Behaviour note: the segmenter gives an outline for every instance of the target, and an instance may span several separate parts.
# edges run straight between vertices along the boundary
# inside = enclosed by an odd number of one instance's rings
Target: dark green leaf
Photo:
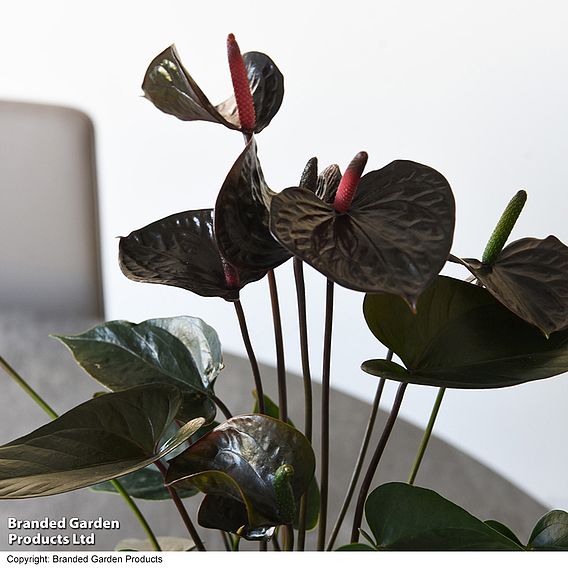
[[[154,465],[149,466],[120,478],[120,483],[129,495],[134,498],[148,500],[169,500],[171,497],[164,485],[164,480],[162,475]],[[92,491],[118,494],[118,492],[111,482],[109,481],[91,487]],[[191,497],[199,492],[194,488],[187,487],[178,491],[178,495],[182,498]]]
[[[484,522],[490,527],[503,535],[520,546],[523,547],[522,543],[509,527],[498,521],[494,520],[488,520]]]
[[[19,439],[0,447],[0,498],[11,499],[52,495],[85,487],[134,472],[145,467],[171,452],[202,426],[205,421],[200,417],[185,425],[182,434],[159,448],[160,438],[177,414],[182,401],[181,392],[173,386],[161,384],[143,386],[91,399],[66,413],[52,422]]]
[[[320,505],[320,494],[318,485],[315,475],[308,486],[306,494],[307,498],[306,530],[312,530],[317,526],[319,517]],[[273,418],[279,419],[279,407],[271,398],[264,394],[265,414]],[[253,413],[259,413],[258,394],[256,390],[252,392],[255,399]],[[299,523],[297,514],[294,523],[294,528],[298,529]],[[298,501],[296,505],[296,512],[299,512],[300,503]],[[294,427],[293,421],[288,420],[289,424]]]
[[[373,360],[369,360],[362,363],[361,368],[365,372],[378,377],[392,379],[401,382],[410,382],[411,379],[410,374],[405,368],[391,361],[380,359]]]
[[[232,498],[208,493],[204,498],[199,508],[198,519],[199,524],[204,527],[235,533],[240,532],[241,536],[248,540],[267,540],[272,537],[275,529],[274,523],[257,513],[248,501],[248,510],[244,503]],[[247,502],[246,497],[242,497]]]
[[[523,550],[523,548],[466,511],[433,491],[401,483],[387,483],[377,488],[369,495],[365,507],[367,522],[380,548],[384,550],[463,550]]]
[[[180,420],[186,421],[197,416],[204,416],[209,422],[215,417],[215,406],[211,399],[213,383],[222,366],[219,340],[214,330],[199,319],[183,316],[176,318],[155,319],[136,324],[124,321],[105,322],[82,334],[74,336],[55,336],[70,349],[80,366],[95,379],[112,390],[120,390],[136,385],[160,382],[172,384],[183,392],[183,402],[178,414]]]
[[[164,478],[155,465],[151,464],[149,466],[120,478],[120,484],[131,497],[148,500],[165,500],[170,499],[170,495],[164,485]],[[90,487],[91,491],[110,493],[120,495],[114,484],[110,480]],[[172,422],[169,427],[165,430],[159,442],[158,447],[162,447],[169,440],[176,435],[179,429],[175,422]],[[170,459],[185,449],[186,444],[180,444],[176,449],[171,452]],[[186,443],[191,441],[200,431],[208,426],[202,427],[189,438]],[[190,496],[196,494],[196,490],[193,492],[183,496]],[[99,393],[99,395],[109,394],[108,392]]]
[[[532,532],[527,547],[532,550],[568,550],[568,513],[560,510],[553,510],[542,517],[538,522]]]
[[[231,129],[240,130],[240,125],[234,95],[216,107],[211,103],[182,64],[173,44],[156,57],[150,64],[146,72],[142,86],[145,96],[160,110],[186,121],[202,120],[222,124]],[[267,126],[280,108],[284,94],[283,77],[274,63],[267,55],[257,52],[250,52],[243,55],[256,113],[256,125],[255,132],[259,132]]]
[[[315,458],[310,444],[302,434],[292,427],[270,417],[255,414],[235,417],[220,425],[170,462],[167,481],[183,487],[187,484],[195,485],[204,493],[238,501],[246,506],[248,519],[247,534],[249,539],[259,526],[263,529],[283,523],[276,500],[274,488],[274,477],[279,467],[289,463],[295,470],[290,482],[296,502],[306,490],[313,477],[315,465]]]
[[[187,316],[179,316],[175,317],[150,319],[145,322],[149,325],[162,328],[181,341],[191,355],[199,373],[205,384],[213,383],[223,368],[223,359],[220,341],[217,332],[200,318]]]
[[[545,239],[525,238],[514,242],[503,249],[491,265],[486,265],[475,259],[454,259],[459,261],[502,303],[521,318],[539,328],[547,335],[568,328],[568,248],[554,236],[550,236]]]
[[[399,356],[408,370],[407,374],[397,365],[387,364],[383,361],[366,361],[363,366],[366,371],[399,381],[449,388],[498,388],[549,377],[568,371],[568,331],[553,333],[548,340],[533,326],[525,322],[508,310],[483,288],[447,277],[438,277],[432,285],[423,293],[418,302],[418,311],[415,316],[404,302],[392,294],[367,295],[364,304],[364,311],[367,324],[376,337]]]
[[[260,279],[265,275],[265,271],[245,269],[238,271],[238,285],[227,282],[223,261],[213,234],[213,209],[204,209],[177,213],[141,228],[120,239],[119,252],[119,262],[122,271],[129,279],[140,282],[173,286],[185,289],[205,297],[220,297],[230,301],[239,299],[239,290],[247,284]]]
[[[271,270],[292,256],[272,236],[269,230],[269,207],[273,193],[265,182],[256,151],[256,143],[253,137],[231,169],[218,195],[215,207],[215,237],[221,253],[231,264],[240,269]]]
[[[280,414],[278,405],[266,394],[263,396],[264,400],[265,411],[264,414],[272,418],[279,419],[279,414]],[[252,393],[253,394],[254,400],[253,413],[258,413],[260,412],[258,396],[258,392],[254,389]],[[292,420],[288,419],[288,423],[293,426]]]
[[[361,180],[350,210],[344,214],[337,213],[331,204],[321,200],[310,191],[299,188],[289,188],[272,198],[270,229],[279,242],[295,255],[310,264],[334,282],[351,289],[370,292],[388,292],[400,295],[412,306],[420,294],[446,263],[453,237],[454,221],[454,200],[449,184],[441,174],[426,166],[408,161],[396,161],[381,169],[368,173]]]
[[[162,551],[166,552],[175,551],[189,551],[195,549],[195,545],[192,540],[186,538],[172,537],[167,536],[165,537],[157,537],[158,542]],[[120,541],[115,548],[116,551],[154,551],[153,543],[148,540],[129,538]]]
[[[368,552],[372,552],[376,551],[376,549],[367,544],[361,543],[352,543],[354,544],[345,545],[335,550],[340,551],[350,552],[359,551]]]

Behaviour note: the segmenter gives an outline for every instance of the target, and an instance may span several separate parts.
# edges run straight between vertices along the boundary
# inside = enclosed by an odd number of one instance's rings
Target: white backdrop
[[[568,86],[568,13],[563,2],[481,1],[313,2],[219,1],[212,3],[185,1],[23,1],[3,4],[0,22],[0,97],[72,105],[92,115],[97,131],[105,292],[108,318],[139,321],[150,317],[185,314],[201,316],[218,330],[226,351],[244,353],[232,307],[221,300],[203,299],[177,289],[132,283],[122,276],[117,265],[117,237],[176,211],[212,206],[221,183],[243,145],[240,135],[215,124],[181,122],[156,110],[141,94],[140,85],[148,62],[175,41],[184,63],[214,103],[231,92],[225,54],[226,34],[235,33],[243,51],[258,50],[270,54],[285,75],[286,92],[282,110],[257,140],[267,181],[276,190],[296,184],[306,160],[316,154],[323,166],[335,161],[343,168],[359,149],[369,151],[369,169],[376,169],[400,157],[428,164],[443,173],[452,185],[458,206],[454,254],[478,257],[505,203],[520,187],[528,189],[529,201],[512,237],[556,235],[568,243],[565,174]],[[498,391],[448,392],[435,432],[505,475],[550,506],[568,508],[566,435],[568,431],[568,377]],[[359,370],[361,361],[384,354],[364,325],[361,315],[362,294],[337,290],[332,381],[336,388],[370,400],[376,381]],[[266,282],[248,286],[242,294],[259,360],[274,362]],[[300,371],[291,265],[278,269],[289,368]],[[307,271],[313,372],[320,368],[324,279]],[[403,405],[402,415],[416,424],[425,424],[436,390],[412,386]]]

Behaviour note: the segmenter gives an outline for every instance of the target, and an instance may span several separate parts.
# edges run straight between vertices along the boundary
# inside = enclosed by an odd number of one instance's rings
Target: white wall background
[[[98,139],[104,280],[108,319],[142,320],[150,317],[185,314],[200,316],[218,329],[227,352],[244,352],[231,306],[220,300],[206,300],[176,289],[131,283],[118,270],[116,237],[181,209],[211,207],[226,173],[242,147],[242,137],[217,125],[181,122],[161,113],[141,97],[140,85],[148,62],[174,41],[186,66],[215,103],[229,94],[230,83],[225,56],[225,35],[234,31],[243,51],[263,50],[275,60],[286,77],[286,93],[282,110],[258,140],[266,178],[275,190],[296,184],[306,159],[317,154],[323,166],[335,161],[344,167],[359,149],[370,152],[369,169],[376,169],[400,157],[432,165],[447,177],[455,192],[458,209],[454,254],[479,256],[503,206],[520,187],[529,190],[529,201],[512,237],[556,235],[568,243],[566,168],[568,124],[568,11],[564,2],[486,1],[325,1],[273,3],[259,0],[192,2],[22,0],[3,4],[0,25],[0,97],[70,105],[87,111],[95,121]],[[568,431],[568,376],[498,391],[448,392],[435,432],[510,478],[550,506],[568,508],[566,435]],[[359,370],[360,361],[385,353],[366,329],[361,316],[362,294],[337,290],[332,383],[341,390],[370,400],[376,381]],[[266,282],[250,285],[242,294],[257,352],[261,361],[274,361]],[[278,269],[289,368],[300,370],[291,265]],[[324,280],[309,270],[308,280],[313,369],[320,368]],[[412,386],[403,405],[402,416],[420,425],[426,422],[436,390]]]

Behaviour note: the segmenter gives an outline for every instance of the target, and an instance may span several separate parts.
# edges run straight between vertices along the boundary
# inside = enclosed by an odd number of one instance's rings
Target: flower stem
[[[206,550],[202,541],[195,527],[192,522],[186,509],[176,490],[172,486],[167,485],[165,486],[173,501],[193,541],[196,546],[197,550],[202,551]],[[167,472],[167,467],[159,460],[157,460],[153,463],[157,466],[165,480]]]
[[[327,280],[324,337],[322,381],[321,422],[320,496],[320,515],[317,546],[317,551],[323,551],[325,546],[328,502],[329,480],[329,430],[330,382],[331,354],[334,292],[334,284],[331,280]]]
[[[408,383],[401,383],[398,388],[392,408],[384,429],[370,462],[365,476],[361,485],[357,502],[352,529],[351,538],[351,543],[357,543],[359,539],[359,531],[362,521],[364,506],[368,492],[377,468],[397,418]]]
[[[4,358],[0,356],[0,366],[7,374],[11,378],[38,404],[50,418],[56,420],[59,416],[47,403],[7,362]],[[134,514],[136,518],[145,532],[155,551],[160,551],[161,549],[156,537],[144,516],[134,501],[131,497],[117,480],[111,480],[111,483],[117,491],[123,498]]]
[[[227,420],[232,419],[233,415],[223,401],[220,399],[215,395],[211,395],[211,397],[213,401],[218,407],[224,415]]]
[[[14,381],[32,398],[37,405],[41,407],[48,416],[52,419],[58,418],[58,415],[28,383],[9,365],[5,359],[0,356],[0,366],[8,375]]]
[[[221,537],[225,548],[225,551],[231,551],[231,547],[232,547],[228,534],[224,531],[220,530]]]
[[[287,396],[285,362],[282,327],[277,287],[274,271],[270,270],[268,273],[268,278],[273,318],[276,350],[279,410],[279,419],[284,422],[288,422]]]
[[[382,377],[378,384],[373,404],[371,410],[361,446],[354,470],[351,477],[347,492],[338,517],[331,534],[327,547],[328,552],[332,549],[348,509],[358,481],[367,452],[375,422],[378,414],[379,406],[386,380]],[[387,356],[388,361],[392,360],[393,355],[393,351],[389,350]]]
[[[123,498],[130,508],[138,521],[144,530],[155,551],[161,551],[161,548],[155,535],[144,516],[132,498],[120,483],[118,480],[111,480],[111,483],[116,490]]]
[[[305,404],[304,415],[304,434],[311,443],[312,435],[313,409],[311,375],[309,356],[306,299],[305,286],[302,260],[296,257],[293,260],[294,271],[296,286],[298,310],[299,330],[302,368]]]
[[[258,364],[252,345],[249,334],[245,316],[240,300],[233,302],[239,323],[241,333],[252,371],[256,390],[258,398],[258,404],[260,414],[265,414],[265,409],[264,396],[260,372]]]
[[[302,260],[295,256],[293,263],[297,295],[299,330],[301,354],[304,394],[304,434],[311,443],[312,437],[313,407],[312,394],[311,374],[309,358],[309,353],[305,285]],[[297,550],[303,551],[305,547],[306,524],[308,505],[308,496],[307,492],[301,497],[298,518],[299,516]]]
[[[294,530],[292,525],[286,525],[283,527],[284,531],[283,533],[284,537],[284,550],[288,552],[293,551],[294,547]]]
[[[413,465],[408,480],[408,484],[413,485],[430,439],[437,416],[446,390],[445,387],[440,388],[431,413],[429,421],[425,430]]]

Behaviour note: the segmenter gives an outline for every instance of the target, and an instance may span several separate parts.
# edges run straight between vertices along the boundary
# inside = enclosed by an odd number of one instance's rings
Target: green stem
[[[286,525],[282,528],[284,528],[284,541],[285,551],[289,552],[294,550],[294,530],[292,525]]]
[[[41,407],[48,416],[52,419],[58,418],[58,415],[43,399],[5,360],[5,359],[0,356],[0,366],[8,375],[11,378],[35,401],[37,405]]]
[[[241,539],[241,531],[243,527],[242,527],[240,528],[239,528],[233,541],[232,551],[235,552],[235,551],[239,551],[239,547]]]
[[[7,374],[13,380],[38,404],[50,418],[54,420],[60,417],[27,382],[8,364],[4,358],[0,356],[0,366]],[[146,534],[152,545],[156,551],[162,551],[156,537],[144,516],[136,504],[120,483],[116,480],[111,480],[112,485],[123,498],[130,508]]]
[[[413,485],[430,439],[437,416],[446,390],[446,388],[440,388],[431,413],[429,421],[425,430],[408,479],[408,484]]]
[[[161,551],[161,548],[155,535],[144,516],[132,498],[117,480],[111,480],[111,483],[116,490],[123,498],[132,511],[138,521],[145,532],[155,551]]]
[[[225,548],[225,551],[231,551],[232,544],[229,540],[229,538],[228,534],[224,531],[220,530],[221,537]]]
[[[282,549],[280,545],[277,532],[275,532],[274,536],[272,539],[272,544],[275,552],[282,552]]]

